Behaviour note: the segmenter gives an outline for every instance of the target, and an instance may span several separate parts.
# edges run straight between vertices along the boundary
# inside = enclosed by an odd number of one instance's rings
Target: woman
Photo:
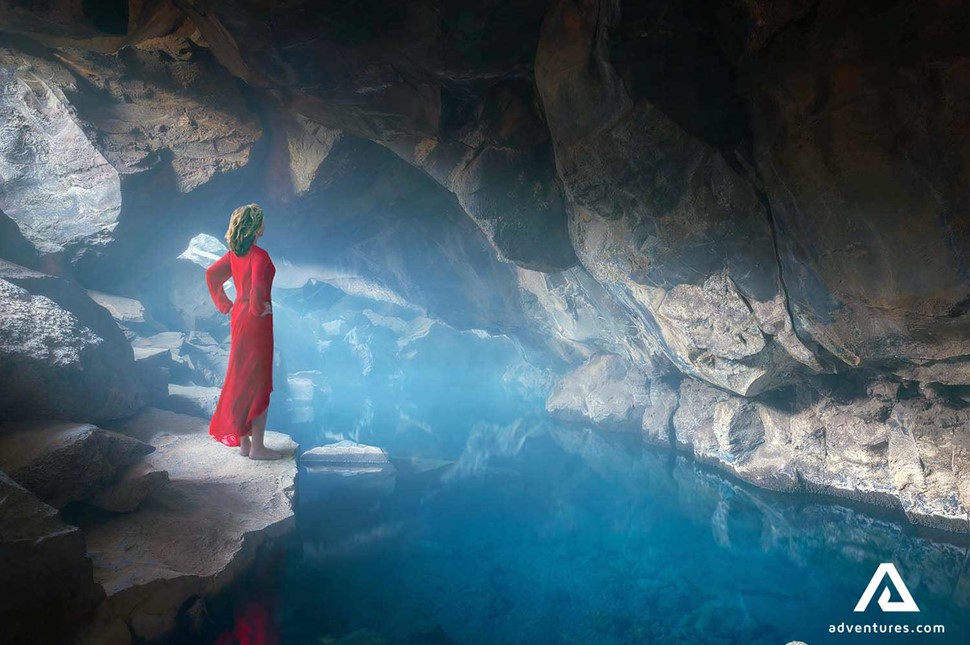
[[[206,280],[209,292],[217,308],[224,314],[231,312],[231,343],[226,376],[209,429],[210,436],[229,446],[239,446],[241,454],[252,459],[276,459],[283,455],[264,446],[265,425],[272,384],[273,349],[273,322],[270,292],[276,268],[264,249],[255,244],[264,231],[264,212],[258,204],[250,204],[238,208],[232,213],[226,238],[230,250],[206,270]],[[237,295],[234,302],[229,300],[222,285],[231,275]]]

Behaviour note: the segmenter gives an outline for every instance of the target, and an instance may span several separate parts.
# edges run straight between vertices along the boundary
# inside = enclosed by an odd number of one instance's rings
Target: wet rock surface
[[[293,455],[297,445],[285,434],[266,432],[266,446],[284,452],[288,458],[264,462],[251,461],[208,437],[206,420],[150,408],[133,418],[112,426],[114,430],[151,444],[155,449],[144,461],[145,467],[168,473],[169,484],[161,486],[133,512],[87,526],[82,524],[96,581],[104,587],[107,598],[96,613],[88,635],[93,639],[120,632],[136,639],[157,639],[172,633],[180,610],[187,599],[211,596],[242,575],[257,554],[293,528],[292,504],[296,471]]]

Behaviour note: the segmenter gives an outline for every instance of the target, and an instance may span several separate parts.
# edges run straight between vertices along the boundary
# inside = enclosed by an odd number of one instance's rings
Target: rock
[[[644,439],[647,443],[673,447],[675,443],[672,421],[679,404],[679,395],[677,386],[664,379],[657,379],[649,381],[649,400],[644,410],[641,421],[641,427]]]
[[[494,246],[501,258],[528,269],[555,273],[577,263],[566,229],[566,215],[548,139],[533,108],[531,83],[513,81],[494,87],[482,97],[473,109],[481,118],[468,126],[460,141],[450,141],[443,137],[399,137],[386,145],[410,162],[421,168],[456,195],[462,207],[479,226]]]
[[[532,326],[538,326],[542,338],[559,357],[571,364],[587,360],[596,353],[609,353],[629,356],[652,373],[661,373],[674,369],[663,352],[660,343],[637,315],[625,307],[580,265],[558,273],[550,274],[519,268],[517,274],[526,315],[531,318]]]
[[[179,358],[187,362],[192,375],[192,381],[198,385],[217,386],[221,387],[227,371],[229,356],[228,340],[225,344],[217,342],[209,333],[192,331],[186,335],[183,342],[178,351]]]
[[[100,421],[131,414],[145,403],[146,395],[135,376],[131,346],[108,312],[91,300],[83,290],[66,280],[37,272],[0,260],[0,298],[5,315],[0,318],[0,378],[7,385],[0,394],[0,419],[77,418]]]
[[[209,332],[224,335],[228,333],[229,316],[223,314],[215,308],[205,282],[205,270],[229,250],[224,243],[210,235],[200,234],[193,237],[186,249],[172,262],[168,266],[166,303],[178,316],[178,327],[183,329]],[[235,298],[233,279],[228,279],[223,287],[231,301]]]
[[[38,45],[0,49],[0,62],[6,71],[0,92],[6,141],[0,141],[0,156],[12,173],[0,190],[0,207],[19,224],[26,237],[46,256],[57,254],[88,287],[114,292],[126,287],[133,271],[158,270],[159,255],[172,248],[174,238],[200,226],[196,213],[213,211],[212,194],[195,194],[201,186],[220,186],[214,191],[242,184],[252,148],[263,132],[255,115],[249,111],[238,85],[223,73],[204,46],[183,32],[153,43],[146,41],[112,54],[69,47],[46,50]],[[177,9],[173,18],[185,21]]]
[[[30,422],[4,425],[0,434],[0,467],[19,483],[51,505],[60,508],[71,502],[89,498],[109,487],[126,467],[153,451],[152,446],[124,435],[87,424]]]
[[[913,523],[960,532],[970,532],[970,454],[967,431],[970,427],[970,412],[962,406],[953,407],[942,400],[922,397],[894,398],[899,386],[879,381],[857,392],[831,390],[817,384],[796,386],[795,397],[770,404],[741,398],[692,379],[685,379],[680,388],[680,402],[673,419],[677,447],[691,452],[697,459],[724,469],[756,485],[777,490],[827,493],[902,510]]]
[[[184,18],[168,0],[157,0],[112,6],[79,4],[70,0],[55,0],[42,6],[27,7],[8,2],[0,6],[0,15],[8,31],[25,35],[52,46],[67,46],[88,48],[111,53],[124,45],[138,44],[151,39],[157,39],[179,29],[184,24]]]
[[[419,170],[404,163],[388,149],[346,134],[337,140],[317,171],[317,178],[304,199],[285,204],[286,216],[273,219],[275,247],[291,261],[290,266],[278,261],[274,291],[281,287],[302,288],[314,279],[307,292],[323,300],[332,295],[326,287],[335,287],[345,294],[364,295],[425,313],[458,329],[482,329],[493,333],[514,329],[529,330],[521,310],[520,294],[513,265],[500,261],[485,235],[460,207],[455,198]],[[321,221],[321,208],[330,215]]]
[[[422,6],[406,10],[392,3],[382,4],[380,26],[361,24],[362,14],[336,7],[292,20],[264,20],[273,13],[274,6],[206,7],[194,2],[180,4],[205,37],[219,61],[239,79],[281,92],[288,108],[325,127],[382,143],[450,190],[501,256],[522,266],[552,272],[575,264],[566,227],[566,218],[547,135],[537,112],[528,73],[534,49],[535,32],[546,3],[530,1],[513,5],[480,5],[471,22],[465,13]],[[261,26],[241,31],[243,24]],[[320,155],[314,145],[313,161]],[[502,67],[501,60],[516,67]]]
[[[617,355],[603,354],[592,358],[583,365],[564,377],[555,385],[546,402],[546,410],[553,416],[564,420],[588,422],[625,430],[640,429],[642,418],[649,401],[649,387],[646,375],[628,361]]]
[[[40,269],[40,259],[34,246],[23,236],[17,223],[0,210],[0,258],[19,265],[34,269]]]
[[[137,463],[129,467],[112,486],[102,491],[89,500],[90,505],[109,511],[126,513],[135,511],[150,497],[158,492],[169,483],[169,475],[167,471],[156,470],[150,465],[146,463]]]
[[[800,346],[784,307],[784,294],[775,256],[772,227],[756,189],[717,148],[688,131],[650,100],[649,83],[641,76],[651,70],[635,68],[626,79],[612,63],[610,38],[623,31],[623,16],[608,2],[557,2],[544,21],[536,59],[536,78],[552,137],[558,167],[567,196],[575,204],[570,213],[571,238],[582,265],[661,341],[666,354],[681,371],[743,395],[750,395],[791,382],[802,364],[818,369],[810,351]],[[760,310],[785,313],[765,320],[758,316]]]
[[[897,371],[909,378],[924,365],[934,373],[923,376],[947,383],[967,383],[966,357],[970,354],[967,275],[963,261],[970,249],[970,209],[966,196],[970,178],[970,149],[947,143],[964,139],[970,132],[970,68],[966,61],[968,29],[963,6],[905,2],[889,6],[868,2],[844,4],[827,0],[814,6],[809,17],[779,32],[742,68],[745,90],[750,92],[756,158],[778,235],[779,259],[799,335],[818,343],[847,366]],[[887,32],[873,22],[871,9],[880,11],[881,21],[899,26]]]
[[[386,452],[380,447],[367,445],[348,440],[342,440],[335,443],[313,448],[301,454],[301,462],[314,465],[329,465],[390,464]]]
[[[296,468],[293,458],[264,462],[251,461],[210,438],[204,420],[148,407],[141,414],[114,425],[114,429],[150,443],[156,450],[144,459],[147,466],[169,473],[170,481],[137,510],[84,528],[97,582],[103,586],[108,597],[96,613],[87,637],[95,639],[126,623],[134,639],[156,640],[172,633],[178,613],[185,602],[194,597],[210,598],[240,578],[253,562],[258,551],[269,548],[294,527],[292,505]],[[285,435],[267,430],[266,445],[292,455],[297,446]]]
[[[94,290],[87,290],[87,294],[97,303],[106,309],[117,322],[129,325],[138,325],[146,322],[144,306],[138,300]]]
[[[142,360],[166,362],[160,352],[167,351],[171,362],[171,372],[172,380],[181,384],[192,384],[206,386],[221,386],[228,366],[228,342],[225,346],[216,342],[210,334],[203,332],[162,332],[146,338],[137,338],[131,344]]]
[[[88,138],[63,90],[75,86],[76,78],[62,66],[4,48],[0,50],[0,66],[4,71],[0,79],[0,103],[3,107],[0,127],[0,157],[13,174],[5,175],[0,194],[0,207],[17,222],[26,237],[43,252],[53,252],[72,242],[109,232],[116,225],[121,209],[121,183],[119,173]]]
[[[69,630],[89,613],[105,595],[93,579],[91,562],[85,554],[85,542],[80,529],[64,524],[57,510],[42,502],[0,470],[0,636],[6,642],[64,642],[70,635]]]
[[[191,385],[185,386],[174,384],[168,384],[168,396],[158,404],[159,408],[208,420],[213,416],[222,388]]]

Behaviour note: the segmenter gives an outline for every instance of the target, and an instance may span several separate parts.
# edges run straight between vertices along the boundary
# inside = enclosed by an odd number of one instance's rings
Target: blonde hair
[[[255,241],[257,233],[263,224],[264,212],[258,204],[252,203],[235,209],[231,214],[229,226],[225,238],[229,247],[237,256],[243,256],[248,252]]]

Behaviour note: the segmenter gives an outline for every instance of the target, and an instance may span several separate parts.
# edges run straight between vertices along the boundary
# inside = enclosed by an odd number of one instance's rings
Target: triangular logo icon
[[[884,589],[877,602],[883,612],[918,612],[919,609],[897,570],[894,564],[890,562],[884,562],[879,565],[854,609],[855,612],[861,612],[865,610],[882,581],[888,575],[902,600],[890,601],[890,592],[888,586]]]

